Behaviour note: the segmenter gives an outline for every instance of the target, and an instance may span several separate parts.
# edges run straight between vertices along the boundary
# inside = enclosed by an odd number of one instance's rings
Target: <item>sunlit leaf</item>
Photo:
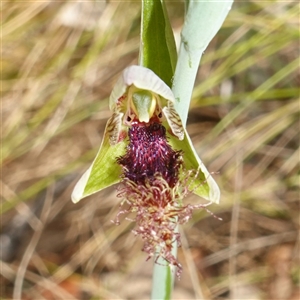
[[[173,75],[176,67],[177,55],[173,32],[170,24],[165,6],[164,1],[152,1],[144,0],[142,3],[142,15],[141,32],[140,55],[139,64],[150,69],[156,73],[167,85],[171,87]]]

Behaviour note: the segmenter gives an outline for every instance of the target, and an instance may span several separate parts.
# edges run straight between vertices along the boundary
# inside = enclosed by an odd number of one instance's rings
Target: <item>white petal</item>
[[[86,186],[88,180],[92,169],[92,166],[90,166],[90,167],[82,176],[75,186],[71,196],[73,203],[76,203],[80,201],[83,197],[84,190]]]
[[[161,96],[167,100],[174,102],[175,100],[173,93],[169,87],[151,70],[147,68],[140,66],[134,65],[125,69],[115,85],[110,96],[110,109],[113,110],[119,98],[125,93],[127,88],[132,85],[138,88],[150,91]]]

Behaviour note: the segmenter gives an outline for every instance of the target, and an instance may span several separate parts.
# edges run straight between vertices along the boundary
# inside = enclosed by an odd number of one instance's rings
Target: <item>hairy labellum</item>
[[[191,192],[190,185],[192,178],[197,178],[198,174],[198,170],[185,170],[182,156],[184,152],[173,150],[169,144],[167,139],[165,127],[154,117],[149,123],[141,122],[134,120],[128,130],[129,143],[128,144],[126,154],[116,159],[117,163],[123,167],[122,184],[118,190],[118,196],[123,199],[122,204],[127,203],[127,208],[119,211],[116,222],[119,225],[119,216],[123,214],[134,213],[136,214],[135,220],[138,227],[134,230],[135,234],[141,236],[144,241],[143,251],[149,254],[148,259],[155,255],[157,259],[161,257],[170,265],[177,267],[177,277],[179,278],[182,271],[182,268],[176,257],[172,253],[172,248],[175,240],[179,247],[181,243],[179,234],[176,230],[177,225],[186,223],[191,217],[194,209],[205,208],[205,205],[183,205],[182,200],[185,196]]]
[[[156,121],[147,123],[134,121],[128,131],[129,141],[126,154],[116,160],[123,168],[123,183],[119,189],[119,197],[123,198],[129,207],[120,211],[117,217],[116,223],[119,223],[119,215],[132,212],[136,213],[136,218],[137,228],[134,233],[141,236],[144,241],[143,251],[147,252],[150,259],[156,252],[156,257],[163,257],[169,264],[177,267],[177,276],[179,277],[182,270],[182,267],[172,253],[172,247],[176,240],[180,246],[180,237],[176,230],[177,223],[184,223],[191,217],[191,211],[182,205],[182,199],[188,192],[187,183],[189,175],[185,175],[183,179],[181,174],[183,166],[182,151],[173,150],[167,141],[166,130],[164,126]]]
[[[116,223],[119,224],[119,215],[133,213],[135,214],[136,229],[132,232],[141,237],[144,242],[142,250],[148,254],[148,259],[155,256],[157,261],[160,256],[170,265],[177,268],[177,276],[179,277],[183,269],[172,251],[174,244],[181,245],[180,235],[177,231],[178,224],[184,224],[191,218],[193,209],[204,207],[200,205],[183,205],[182,199],[193,190],[189,187],[198,176],[199,169],[195,170],[186,170],[183,157],[184,151],[179,151],[172,148],[168,141],[174,139],[184,141],[184,130],[180,118],[175,109],[171,100],[162,109],[160,105],[162,100],[148,91],[141,91],[134,87],[129,87],[128,96],[119,98],[116,107],[121,109],[124,101],[128,104],[123,117],[123,124],[127,127],[128,141],[124,155],[118,157],[116,161],[122,168],[122,183],[118,190],[118,196],[123,199],[122,204],[127,204],[118,213]],[[166,135],[167,131],[165,125],[171,135]],[[163,116],[166,121],[162,124]]]
[[[123,156],[117,159],[118,163],[124,167],[124,177],[138,184],[144,184],[146,180],[151,182],[155,175],[158,174],[168,183],[169,187],[174,187],[178,180],[179,170],[182,165],[182,158],[181,151],[174,151],[167,142],[166,131],[165,127],[161,124],[156,122],[152,122],[149,124],[135,122],[128,131],[129,140],[129,144],[127,148],[127,153]]]

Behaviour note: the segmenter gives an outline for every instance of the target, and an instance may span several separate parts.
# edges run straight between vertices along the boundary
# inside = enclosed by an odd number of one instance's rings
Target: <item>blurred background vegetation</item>
[[[139,45],[140,1],[48,1],[14,2],[2,2],[1,91],[2,96],[1,145],[2,176],[1,181],[1,298],[10,299],[148,299],[150,294],[152,262],[145,262],[146,254],[140,251],[142,242],[131,233],[134,224],[124,219],[119,227],[111,223],[115,218],[119,203],[114,186],[74,205],[69,198],[76,181],[92,161],[100,145],[105,124],[110,114],[108,107],[108,96],[117,77],[126,66],[137,63]],[[202,292],[207,299],[299,299],[299,110],[299,3],[295,1],[270,1],[251,0],[235,2],[223,26],[204,54],[196,81],[187,127],[200,156],[217,181],[221,189],[221,204],[211,206],[212,211],[224,221],[220,221],[204,211],[196,212],[192,221],[182,229],[182,246],[179,250],[179,258],[184,268],[182,279],[175,284],[174,299],[198,299]],[[184,5],[183,1],[166,1],[176,40],[180,38]],[[186,198],[185,203],[199,201],[196,196]]]

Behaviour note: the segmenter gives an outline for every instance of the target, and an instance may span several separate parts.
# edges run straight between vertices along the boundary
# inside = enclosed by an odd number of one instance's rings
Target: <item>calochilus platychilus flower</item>
[[[181,273],[181,266],[171,252],[173,242],[177,241],[180,246],[180,237],[175,229],[177,225],[185,223],[190,219],[193,209],[205,207],[202,203],[198,205],[184,204],[183,199],[188,193],[194,193],[208,200],[208,204],[219,202],[220,192],[216,183],[201,161],[196,152],[176,110],[174,104],[176,100],[170,88],[151,70],[141,66],[130,66],[124,70],[112,91],[109,104],[112,111],[112,115],[107,123],[99,152],[92,164],[77,183],[72,194],[72,199],[75,203],[83,198],[114,184],[122,182],[118,189],[118,195],[122,200],[122,204],[127,204],[125,209],[122,205],[115,223],[119,223],[119,215],[133,212],[135,213],[136,228],[133,233],[141,236],[144,241],[143,250],[151,257],[155,255],[164,258],[168,264],[178,267],[177,275]]]

